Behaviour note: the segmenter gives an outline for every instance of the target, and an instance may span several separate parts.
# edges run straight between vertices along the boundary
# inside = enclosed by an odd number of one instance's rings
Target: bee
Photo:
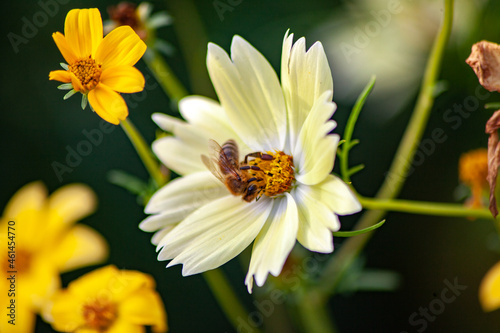
[[[262,178],[254,177],[248,173],[248,169],[259,171],[260,167],[245,165],[240,167],[239,156],[239,150],[235,141],[230,139],[221,146],[214,140],[209,140],[209,145],[210,157],[203,155],[201,157],[203,162],[213,175],[223,183],[233,195],[238,196],[242,195],[245,201],[250,202],[261,197],[259,195],[262,191],[263,187],[258,185]],[[254,156],[255,152],[244,157],[246,162],[249,156]]]

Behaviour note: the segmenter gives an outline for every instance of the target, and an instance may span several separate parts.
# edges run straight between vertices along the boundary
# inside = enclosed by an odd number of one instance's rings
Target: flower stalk
[[[183,97],[187,96],[188,92],[182,84],[178,79],[173,73],[171,69],[157,50],[151,48],[148,52],[143,58],[146,64],[153,74],[156,79],[159,83],[162,88],[167,95],[171,99],[173,104],[176,105]]]
[[[395,156],[387,177],[376,196],[377,199],[391,199],[398,195],[406,178],[408,170],[422,136],[431,111],[434,99],[434,90],[445,48],[451,32],[453,17],[454,0],[444,0],[444,19],[431,51],[426,67],[421,88],[414,111]],[[373,233],[366,233],[347,240],[326,266],[321,278],[319,288],[325,296],[325,303],[327,294],[333,294],[344,273],[365,246]],[[387,211],[382,209],[370,211],[364,214],[354,229],[363,229],[372,225],[382,219]]]
[[[416,214],[440,216],[473,218],[492,219],[490,211],[485,208],[469,208],[459,204],[440,203],[416,201],[391,199],[377,199],[358,196],[359,200],[365,209],[388,211],[401,212]]]
[[[322,296],[315,291],[311,291],[304,295],[297,304],[298,315],[303,326],[305,332],[314,333],[335,333],[337,331],[331,317],[323,303]]]
[[[220,269],[215,269],[204,272],[203,275],[209,287],[227,318],[230,321],[234,328],[238,328],[239,323],[238,318],[244,321],[248,319],[248,314],[231,287],[228,281]],[[261,332],[256,328],[252,331],[255,333]]]
[[[157,188],[164,184],[165,178],[162,174],[158,163],[154,157],[148,145],[142,136],[133,124],[128,118],[119,123],[134,147],[137,153],[154,182]]]

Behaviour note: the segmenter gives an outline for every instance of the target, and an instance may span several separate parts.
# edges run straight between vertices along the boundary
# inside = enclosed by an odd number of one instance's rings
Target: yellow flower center
[[[268,152],[265,154],[257,153],[255,158],[247,163],[243,163],[242,169],[245,169],[245,165],[249,166],[248,171],[253,178],[256,178],[255,183],[259,188],[261,193],[269,197],[273,197],[290,190],[295,179],[294,176],[293,160],[292,156],[286,154],[281,151],[274,152]],[[254,154],[249,155],[254,157]]]
[[[88,58],[81,59],[70,65],[69,64],[69,69],[78,79],[83,87],[83,91],[79,91],[85,94],[96,87],[99,82],[102,73],[101,64],[97,64],[94,59],[89,56]],[[79,88],[75,90],[80,90]]]
[[[100,332],[105,331],[110,328],[117,316],[117,312],[116,305],[112,302],[96,300],[92,302],[83,306],[83,316],[86,323],[86,327],[93,329]]]
[[[23,274],[29,271],[30,269],[31,260],[32,254],[28,251],[21,249],[16,249],[15,253],[15,257],[7,257],[3,265],[3,272],[5,273],[9,271],[14,271],[18,274]]]

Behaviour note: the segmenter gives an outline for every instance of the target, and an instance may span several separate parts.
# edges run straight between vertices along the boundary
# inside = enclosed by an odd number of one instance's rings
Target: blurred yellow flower
[[[476,149],[463,154],[460,158],[459,163],[459,179],[471,189],[472,195],[470,199],[465,203],[473,208],[479,208],[484,206],[482,202],[483,192],[488,191],[488,183],[487,179],[488,173],[488,153],[487,149],[482,148]]]
[[[48,79],[64,82],[59,88],[70,90],[65,99],[77,92],[83,93],[82,108],[86,108],[87,98],[92,109],[102,118],[110,123],[117,124],[128,117],[128,110],[125,101],[118,93],[132,93],[142,91],[145,83],[144,77],[140,71],[133,67],[146,51],[146,45],[130,26],[121,26],[115,29],[103,39],[103,25],[99,9],[93,8],[91,9],[72,9],[66,17],[65,26],[65,35],[59,32],[53,34],[54,41],[68,64],[61,64],[64,70],[51,71]]]
[[[479,289],[479,300],[482,307],[485,312],[489,312],[500,308],[500,261],[488,271],[481,282]]]
[[[34,327],[35,314],[40,312],[44,304],[60,286],[60,273],[100,262],[106,259],[108,251],[105,240],[94,230],[84,225],[74,225],[75,222],[93,212],[96,205],[95,195],[87,186],[75,184],[62,187],[47,198],[47,190],[41,182],[34,182],[23,187],[13,196],[7,205],[0,221],[0,247],[4,253],[0,274],[0,303],[9,307],[7,317],[0,320],[0,333],[17,332],[32,332]]]
[[[152,332],[167,332],[166,315],[162,301],[155,289],[155,281],[151,276],[137,271],[119,270],[114,266],[110,265],[93,271],[70,283],[67,289],[58,291],[54,296],[52,305],[47,310],[46,318],[51,322],[54,329],[65,332],[96,333],[113,333],[144,332],[143,326],[152,326]]]

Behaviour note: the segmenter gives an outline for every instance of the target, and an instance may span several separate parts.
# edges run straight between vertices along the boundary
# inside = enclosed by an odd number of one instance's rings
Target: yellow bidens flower
[[[489,312],[500,308],[500,262],[492,267],[486,274],[481,282],[479,289],[479,300],[482,307],[485,312]]]
[[[143,326],[152,326],[152,332],[167,332],[166,315],[162,301],[155,289],[155,281],[151,276],[137,271],[119,270],[114,266],[110,265],[91,272],[70,283],[67,289],[58,291],[52,299],[53,303],[48,311],[47,317],[55,330],[66,332],[105,333],[116,333],[143,332]]]
[[[14,316],[3,317],[0,323],[0,333],[17,332],[33,332],[36,313],[40,312],[44,304],[56,289],[60,287],[60,273],[103,261],[107,256],[107,246],[104,239],[94,230],[84,225],[74,225],[75,222],[91,213],[95,210],[96,200],[94,193],[84,185],[67,185],[56,191],[48,199],[46,189],[39,181],[27,185],[20,189],[7,204],[0,222],[0,247],[10,252],[3,254],[0,275],[0,303],[6,306],[13,306],[6,311]]]
[[[488,189],[488,183],[487,179],[488,173],[488,153],[487,149],[481,148],[466,153],[461,156],[459,162],[459,178],[463,183],[471,188],[472,195],[471,199],[467,201],[467,204],[473,208],[479,208],[483,206],[482,202],[483,192]]]
[[[146,45],[129,26],[122,26],[114,29],[103,39],[103,25],[99,9],[73,9],[68,13],[65,23],[65,35],[59,32],[52,34],[55,42],[68,64],[60,64],[65,69],[50,72],[49,79],[64,82],[59,88],[72,90],[63,97],[67,99],[77,92],[82,93],[82,108],[86,108],[87,98],[92,109],[102,118],[110,123],[117,124],[128,116],[128,111],[125,101],[118,93],[132,93],[142,91],[144,87],[145,81],[141,72],[133,67],[146,51]]]

